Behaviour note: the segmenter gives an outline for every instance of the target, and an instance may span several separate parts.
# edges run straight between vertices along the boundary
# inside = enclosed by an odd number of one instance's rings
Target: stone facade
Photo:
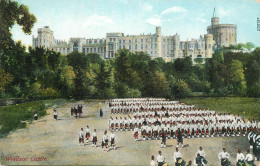
[[[154,34],[126,35],[121,32],[106,33],[106,38],[96,39],[74,38],[70,38],[68,42],[63,41],[55,40],[53,36],[53,31],[47,26],[38,29],[38,34],[37,39],[33,37],[33,41],[32,43],[33,47],[43,47],[48,48],[66,55],[67,54],[73,51],[77,51],[85,53],[95,53],[99,54],[102,59],[109,59],[114,58],[117,51],[124,48],[129,50],[132,52],[138,52],[142,51],[145,52],[151,56],[151,58],[156,58],[160,57],[167,61],[171,61],[177,58],[182,58],[187,56],[191,57],[194,63],[196,63],[195,59],[200,58],[211,58],[213,53],[214,53],[215,45],[220,46],[227,46],[230,44],[236,44],[236,25],[228,24],[219,24],[219,18],[213,17],[211,20],[212,25],[207,28],[208,34],[202,35],[197,39],[192,39],[188,41],[180,41],[180,37],[178,34],[167,36],[163,36],[161,33],[161,27],[156,27]]]
[[[211,19],[211,25],[207,27],[207,34],[212,34],[213,36],[213,40],[215,40],[217,46],[220,47],[224,46],[227,47],[230,45],[238,44],[237,43],[237,26],[233,24],[219,24],[219,19],[218,17],[214,17],[212,18]]]

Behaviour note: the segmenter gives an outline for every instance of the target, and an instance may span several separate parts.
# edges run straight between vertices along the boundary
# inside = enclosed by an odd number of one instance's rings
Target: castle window
[[[87,48],[87,54],[89,52],[89,48]]]
[[[157,38],[155,38],[155,42],[157,42]]]
[[[143,44],[141,44],[141,48],[143,51]]]
[[[135,39],[135,43],[137,43],[137,39]]]
[[[143,42],[143,39],[141,39],[141,42]]]
[[[90,52],[92,53],[92,48],[90,48]]]
[[[154,46],[155,50],[157,48],[157,44],[155,42]]]
[[[151,54],[153,54],[153,51],[151,51]]]
[[[123,43],[125,43],[125,40],[123,40]]]
[[[145,49],[147,49],[147,45],[145,45]]]
[[[96,48],[94,48],[94,53],[96,53]]]
[[[131,43],[129,46],[129,50],[131,50]]]
[[[78,45],[79,44],[75,43],[73,45],[73,51],[78,51]]]
[[[121,40],[119,40],[119,43],[121,43]]]
[[[137,44],[135,44],[135,50],[137,50]]]
[[[153,48],[153,44],[151,42],[150,46],[151,50]]]
[[[129,40],[129,43],[131,43],[131,40]]]

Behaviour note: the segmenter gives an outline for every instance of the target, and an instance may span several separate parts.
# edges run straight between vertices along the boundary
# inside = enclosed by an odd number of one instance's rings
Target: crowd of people
[[[206,154],[202,147],[199,147],[199,149],[194,156],[194,160],[193,162],[191,161],[187,162],[183,159],[182,154],[177,147],[173,155],[173,159],[175,166],[186,166],[186,164],[189,166],[193,165],[192,164],[196,166],[206,166],[208,162],[205,156],[206,156]],[[239,166],[254,166],[254,161],[252,153],[251,155],[249,149],[247,150],[246,155],[243,154],[239,148],[236,157],[236,165]],[[223,148],[223,152],[222,150],[218,155],[218,158],[221,165],[222,166],[229,166],[231,163],[229,157],[230,159],[230,154],[227,152],[225,148]],[[155,159],[153,155],[151,157],[151,161],[150,165],[152,166],[156,166],[156,165],[160,166],[164,166],[167,165],[166,160],[165,162],[165,157],[163,156],[161,151],[158,152],[157,161],[155,161]]]
[[[197,109],[192,105],[185,105],[176,101],[168,101],[165,99],[140,99],[114,99],[109,101],[110,112],[117,115],[113,118],[111,115],[108,123],[110,131],[133,131],[134,140],[145,140],[160,139],[162,140],[161,147],[166,148],[166,138],[171,139],[176,138],[178,143],[176,147],[176,151],[174,154],[174,161],[176,166],[181,166],[186,165],[185,161],[182,157],[181,153],[178,148],[180,143],[183,148],[183,138],[212,137],[217,137],[246,136],[248,133],[248,138],[253,149],[253,153],[255,157],[255,160],[260,160],[260,136],[258,132],[260,129],[260,123],[253,119],[246,121],[240,115],[222,114],[217,114],[214,110],[204,109]],[[246,155],[242,154],[239,148],[237,155],[237,160],[236,158],[237,165],[253,165],[254,161],[254,156],[251,154],[249,149]],[[207,161],[205,157],[205,153],[200,146],[199,152],[195,154],[194,165],[202,166],[207,164]],[[229,154],[224,147],[222,151],[217,155],[222,166],[230,165]],[[161,165],[165,164],[164,158],[160,151],[157,160],[157,164]],[[155,165],[154,156],[152,156],[151,165]],[[187,165],[191,165],[192,161],[188,161]],[[132,116],[127,115],[132,113]],[[139,139],[140,136],[143,139]]]
[[[185,105],[176,101],[154,100],[150,99],[148,100],[134,101],[128,100],[122,101],[118,100],[114,100],[110,101],[110,108],[112,114],[124,112],[129,113],[133,113],[133,117],[128,115],[114,118],[110,117],[109,122],[109,129],[112,131],[117,131],[130,130],[139,131],[138,135],[146,136],[146,139],[157,139],[162,136],[163,130],[168,138],[177,138],[177,131],[181,130],[183,136],[187,138],[202,137],[236,136],[240,136],[241,135],[245,136],[248,132],[252,131],[256,132],[258,127],[260,129],[260,123],[257,123],[254,119],[247,122],[239,115],[235,116],[230,114],[216,114],[216,112],[212,110],[206,109],[197,109],[192,105]]]

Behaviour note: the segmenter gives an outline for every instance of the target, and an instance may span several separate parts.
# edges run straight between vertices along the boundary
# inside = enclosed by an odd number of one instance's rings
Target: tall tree
[[[14,43],[12,39],[12,37],[11,30],[14,24],[18,24],[18,25],[22,26],[22,29],[25,34],[31,34],[31,30],[34,24],[37,20],[35,16],[29,12],[29,8],[26,6],[17,2],[10,0],[1,0],[0,3],[0,30],[0,52],[7,50],[13,47]]]

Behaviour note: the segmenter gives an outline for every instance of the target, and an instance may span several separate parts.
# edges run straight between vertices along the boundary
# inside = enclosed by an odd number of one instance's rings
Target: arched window
[[[197,55],[197,58],[201,58],[202,56],[201,55]]]
[[[78,51],[78,45],[79,44],[75,43],[73,45],[73,51]]]

